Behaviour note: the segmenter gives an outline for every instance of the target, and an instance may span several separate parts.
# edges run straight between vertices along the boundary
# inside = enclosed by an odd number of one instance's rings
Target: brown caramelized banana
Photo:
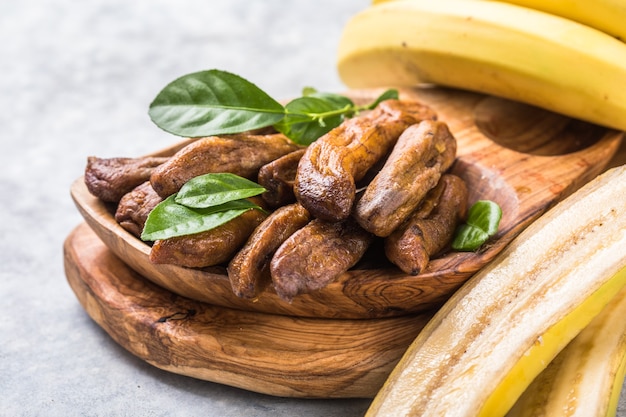
[[[152,173],[150,180],[154,189],[161,197],[165,198],[177,192],[189,180],[197,176],[209,173],[229,172],[249,179],[256,180],[259,168],[272,160],[301,148],[282,134],[260,135],[241,134],[219,137],[215,136],[202,138],[186,146],[175,154],[168,162],[162,165]]]
[[[149,213],[163,200],[153,189],[149,181],[145,181],[144,183],[136,187],[131,191],[122,197],[117,207],[115,214],[115,220],[126,230],[135,236],[139,238],[142,232]]]
[[[454,175],[446,174],[441,179],[439,185],[430,191],[427,201],[437,200],[436,206],[430,207],[425,210],[421,207],[412,214],[410,218],[388,237],[385,240],[385,253],[388,259],[407,274],[417,275],[425,269],[432,256],[442,251],[452,240],[456,228],[460,221],[466,217],[468,192],[465,182],[460,178]]]
[[[294,185],[296,173],[299,161],[305,152],[305,149],[301,149],[283,156],[261,167],[258,174],[258,183],[267,190],[261,196],[267,204],[272,207],[278,207],[295,202]]]
[[[355,198],[356,184],[379,159],[386,155],[401,134],[407,127],[424,119],[435,119],[436,115],[431,109],[416,101],[385,100],[372,111],[361,116],[348,119],[309,146],[298,167],[294,189],[298,201],[316,217],[330,221],[344,221],[351,213]]]
[[[154,241],[149,258],[151,262],[158,264],[173,264],[188,267],[204,267],[216,265],[229,261],[232,257],[246,241],[255,228],[264,220],[267,215],[259,210],[252,209],[216,228],[203,232]]]
[[[290,236],[310,221],[310,214],[299,203],[296,203],[281,207],[269,215],[254,231],[242,249],[232,258],[227,269],[233,291],[237,296],[245,298],[254,298],[263,285],[269,283],[270,277],[269,263],[277,248]]]
[[[445,123],[431,120],[426,120],[409,127],[403,132],[390,154],[384,166],[367,187],[355,207],[354,217],[363,228],[380,237],[385,237],[392,233],[418,206],[428,191],[435,187],[441,176],[453,163],[456,155],[456,141]]]
[[[92,156],[87,158],[87,163],[84,174],[84,180],[87,188],[91,194],[106,202],[117,202],[126,194],[131,191],[136,187],[149,179],[154,169],[168,160],[168,157],[111,158],[100,158]]]
[[[277,294],[286,301],[291,301],[296,295],[323,288],[358,262],[366,251],[373,239],[372,235],[361,228],[352,218],[342,222],[329,222],[316,218],[293,234],[278,248],[271,261],[270,265],[271,277]]]

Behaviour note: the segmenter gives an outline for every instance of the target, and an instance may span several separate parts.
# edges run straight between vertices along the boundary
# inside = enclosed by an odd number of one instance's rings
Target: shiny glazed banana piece
[[[613,298],[609,304],[548,366],[532,383],[512,408],[506,417],[564,417],[615,416],[622,385],[626,374],[626,297],[626,287]]]
[[[590,182],[542,216],[517,237],[500,255],[468,281],[435,315],[410,346],[374,400],[367,416],[504,416],[531,382],[578,333],[590,323],[626,284],[626,165],[608,171]]]
[[[374,5],[355,15],[345,26],[338,48],[338,72],[344,83],[352,88],[411,86],[421,83],[431,83],[495,95],[537,106],[568,116],[626,131],[626,75],[626,44],[607,34],[570,20],[513,4],[491,1],[445,0],[400,0]]]

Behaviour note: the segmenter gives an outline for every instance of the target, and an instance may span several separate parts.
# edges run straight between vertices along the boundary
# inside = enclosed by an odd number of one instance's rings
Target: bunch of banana
[[[609,304],[548,366],[532,383],[512,408],[507,417],[574,417],[615,416],[621,388],[626,374],[626,311],[626,287],[613,298]]]
[[[507,413],[531,383],[566,346],[626,287],[626,165],[605,172],[554,207],[526,229],[492,262],[468,281],[435,315],[410,346],[372,403],[367,416],[502,416]],[[597,363],[619,358],[617,353],[603,357],[593,352],[593,360]],[[619,372],[614,378],[619,378],[623,371],[623,363],[611,367]],[[614,391],[605,390],[601,394],[605,396],[616,395]],[[585,392],[578,399],[583,402],[589,393]]]
[[[406,86],[426,83],[466,89],[499,96],[533,105],[572,117],[620,130],[626,130],[626,44],[610,34],[564,17],[532,8],[499,1],[441,0],[397,0],[375,4],[354,16],[345,26],[338,48],[338,72],[344,83],[351,88]],[[595,14],[599,4],[616,4],[611,21],[618,21],[620,30],[624,31],[626,18],[625,3],[621,0],[604,0],[594,2],[579,0],[587,8],[579,14]],[[524,2],[542,4],[541,0]]]

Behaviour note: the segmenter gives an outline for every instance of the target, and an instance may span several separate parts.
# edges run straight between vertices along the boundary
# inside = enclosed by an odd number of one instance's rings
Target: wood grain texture
[[[175,373],[276,396],[308,398],[370,398],[374,396],[406,349],[428,320],[428,314],[369,320],[346,320],[301,318],[244,311],[214,306],[185,298],[161,288],[137,274],[110,251],[86,224],[81,224],[66,238],[64,249],[65,270],[69,284],[89,316],[119,344],[136,356],[159,368]]]
[[[464,178],[468,185],[470,204],[481,198],[496,201],[503,208],[503,217],[496,238],[476,253],[449,253],[432,260],[424,272],[417,276],[406,275],[393,266],[379,262],[376,245],[366,256],[367,262],[362,262],[322,290],[298,296],[290,303],[281,300],[270,285],[253,301],[239,298],[232,291],[223,266],[200,269],[183,268],[172,265],[156,265],[149,262],[149,246],[132,236],[117,224],[112,215],[112,209],[89,194],[81,178],[77,179],[70,189],[76,205],[88,224],[111,250],[135,271],[160,286],[185,297],[219,306],[283,315],[339,319],[391,317],[423,311],[439,306],[474,273],[486,264],[529,224],[557,202],[569,195],[602,171],[619,148],[624,133],[603,128],[518,103],[458,90],[434,88],[401,89],[401,98],[417,99],[431,106],[449,126],[458,143],[457,159],[451,171]],[[348,91],[356,101],[372,100],[381,90]],[[158,155],[172,154],[172,149],[159,151]]]

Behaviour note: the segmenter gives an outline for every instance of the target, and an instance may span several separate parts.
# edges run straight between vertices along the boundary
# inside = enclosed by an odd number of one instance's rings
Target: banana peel
[[[523,232],[489,265],[473,277],[442,307],[410,346],[371,404],[366,416],[504,416],[535,378],[605,307],[626,285],[626,166],[620,166],[603,173],[551,209]]]
[[[571,342],[555,358],[548,366],[530,385],[505,417],[564,417],[615,416],[622,388],[626,375],[626,302],[626,286],[613,298],[607,307]],[[626,142],[623,142],[619,150],[609,164],[607,170],[626,163]]]
[[[626,374],[626,312],[626,287],[616,295],[602,312],[570,342],[567,346],[530,385],[514,405],[506,417],[570,417],[615,416],[623,382]]]

